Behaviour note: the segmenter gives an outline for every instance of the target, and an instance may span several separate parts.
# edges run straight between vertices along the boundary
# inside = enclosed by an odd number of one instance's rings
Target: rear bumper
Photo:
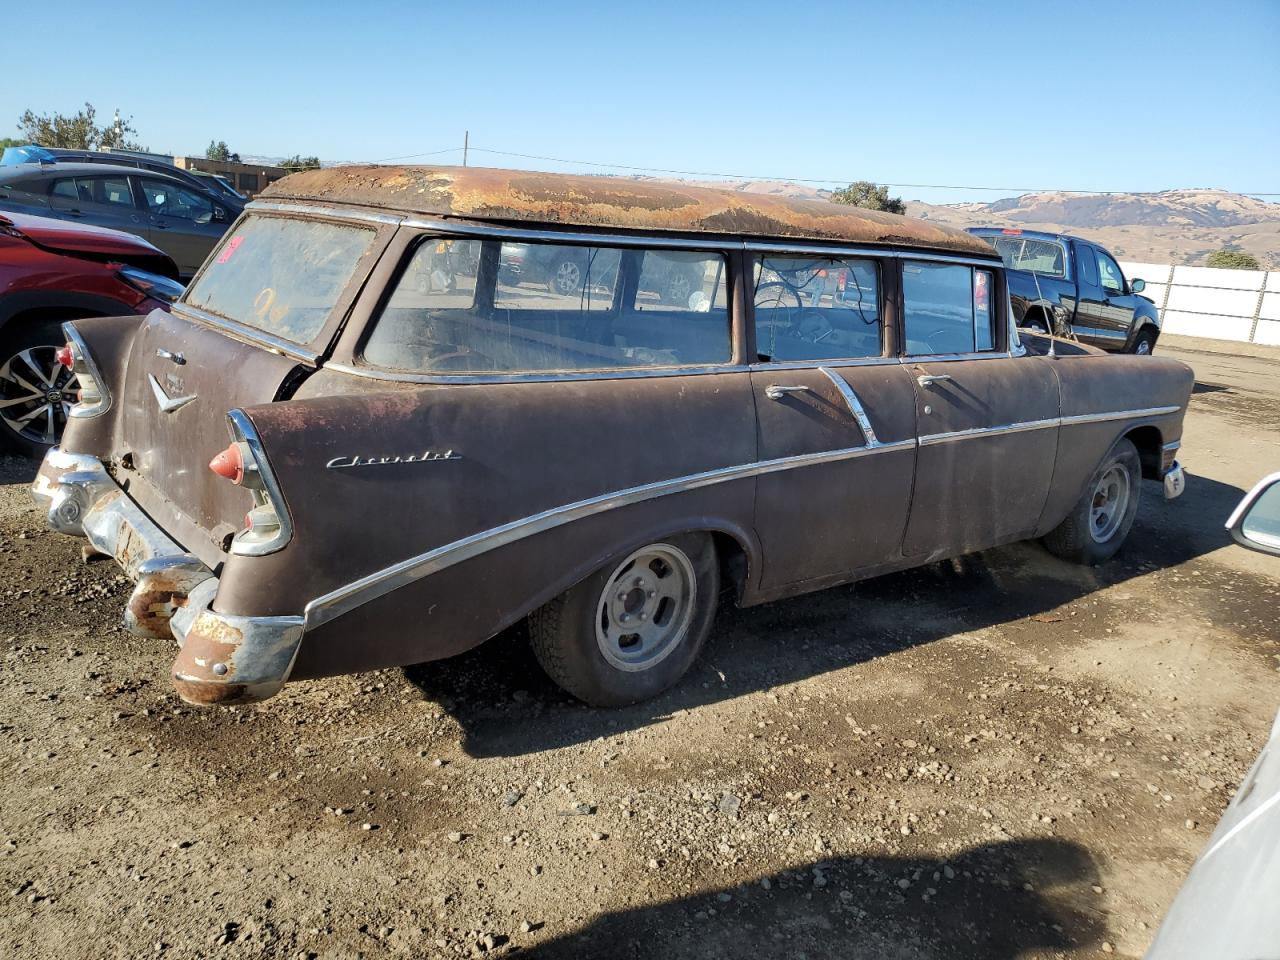
[[[290,674],[304,632],[303,617],[256,617],[221,614],[211,609],[219,584],[211,569],[175,542],[136,505],[95,457],[65,453],[54,447],[45,457],[31,489],[36,504],[45,511],[51,530],[87,539],[95,551],[112,557],[136,584],[124,611],[125,626],[140,637],[176,638],[181,647],[172,669],[174,687],[186,702],[204,705],[256,702],[277,693]]]

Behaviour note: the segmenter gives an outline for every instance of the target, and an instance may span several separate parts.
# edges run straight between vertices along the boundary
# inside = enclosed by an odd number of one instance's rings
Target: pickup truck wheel
[[[529,634],[534,653],[547,674],[563,689],[592,706],[612,708],[652,698],[675,684],[695,660],[709,632],[719,596],[719,569],[713,541],[704,534],[686,534],[642,547],[620,560],[606,565],[529,616]]]
[[[1137,355],[1150,355],[1153,353],[1156,340],[1156,335],[1151,329],[1145,329],[1140,331],[1131,348],[1131,352]]]
[[[65,342],[59,321],[35,324],[10,323],[9,329],[0,332],[0,448],[26,457],[41,458],[50,446],[58,442],[66,422],[67,411],[75,401],[74,374],[55,360],[55,353]]]
[[[1049,551],[1060,558],[1087,565],[1094,565],[1108,560],[1120,549],[1132,526],[1139,505],[1141,490],[1141,467],[1138,452],[1131,441],[1122,437],[1112,448],[1091,477],[1083,495],[1064,521],[1042,539]]]

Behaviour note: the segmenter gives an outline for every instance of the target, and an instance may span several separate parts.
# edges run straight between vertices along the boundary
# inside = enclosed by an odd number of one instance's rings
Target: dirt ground
[[[1092,571],[1062,564],[1031,543],[747,611],[723,610],[704,657],[681,686],[656,702],[618,711],[592,711],[566,698],[541,675],[519,635],[504,636],[455,661],[291,686],[260,708],[191,710],[170,691],[171,644],[134,638],[117,626],[129,586],[110,563],[81,564],[77,542],[45,531],[25,492],[32,468],[12,460],[0,467],[0,938],[0,955],[37,960],[120,957],[333,958],[494,956],[648,958],[893,958],[1140,955],[1280,708],[1280,561],[1232,546],[1221,524],[1244,490],[1280,465],[1280,359],[1167,349],[1196,368],[1197,386],[1180,456],[1191,474],[1185,496],[1169,504],[1149,482],[1129,545],[1113,563]]]

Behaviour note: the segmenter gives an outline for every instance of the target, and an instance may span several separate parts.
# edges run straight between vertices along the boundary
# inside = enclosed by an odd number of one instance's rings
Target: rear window
[[[316,338],[363,255],[369,250],[375,236],[371,229],[323,222],[272,217],[251,216],[242,221],[224,240],[184,298],[186,304],[303,345]]]
[[[1015,236],[985,236],[999,254],[1007,267],[1029,271],[1051,277],[1064,278],[1066,274],[1066,254],[1062,245],[1053,241]]]
[[[363,349],[364,360],[375,366],[420,373],[534,373],[719,364],[731,359],[731,347],[724,257],[717,253],[582,246],[490,240],[428,239],[416,246]]]

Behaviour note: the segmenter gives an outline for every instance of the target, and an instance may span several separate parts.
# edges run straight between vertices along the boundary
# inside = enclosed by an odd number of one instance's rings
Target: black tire
[[[49,447],[58,442],[65,424],[65,406],[75,402],[73,393],[75,380],[71,372],[52,361],[52,354],[67,342],[58,320],[28,322],[15,318],[0,331],[0,450],[36,459],[42,458]],[[47,414],[39,414],[24,425],[18,423],[22,416],[46,406],[51,406],[54,414],[52,442],[45,442],[48,426]],[[39,379],[24,357],[29,357],[53,379],[52,387]],[[24,384],[43,389],[44,394],[37,398]],[[64,399],[52,404],[51,397],[57,391]],[[24,396],[34,397],[29,403],[13,402]]]
[[[1141,465],[1137,449],[1128,438],[1121,438],[1111,449],[1091,476],[1082,496],[1064,521],[1042,539],[1049,552],[1062,559],[1086,565],[1099,564],[1113,557],[1122,546],[1134,522],[1141,496]],[[1116,508],[1120,515],[1113,529],[1099,527],[1097,510],[1103,512],[1109,499],[1100,489],[1104,480],[1114,468],[1126,476],[1127,492],[1122,508]]]
[[[585,703],[598,707],[617,707],[653,698],[678,682],[696,659],[710,630],[719,598],[719,567],[713,539],[702,533],[669,537],[610,562],[528,617],[530,643],[541,666],[556,684]],[[608,642],[598,639],[598,625],[609,620],[610,614],[606,607],[617,588],[624,588],[616,595],[620,601],[627,585],[619,578],[631,576],[637,568],[627,566],[627,559],[661,549],[674,551],[686,560],[694,588],[685,622],[657,660],[650,665],[622,669],[609,660],[603,651]],[[655,612],[653,622],[656,627],[660,615]]]
[[[1141,329],[1130,348],[1130,353],[1141,355],[1151,355],[1154,351],[1155,345],[1157,338],[1156,332],[1149,327]]]

